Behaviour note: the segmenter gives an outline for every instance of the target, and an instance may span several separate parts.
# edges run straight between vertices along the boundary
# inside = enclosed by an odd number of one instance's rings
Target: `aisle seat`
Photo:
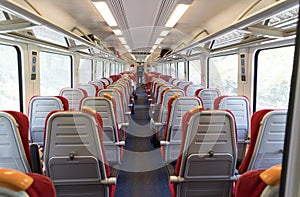
[[[125,109],[123,103],[124,103],[123,98],[124,100],[123,95],[120,89],[116,88],[107,88],[109,89],[105,89],[98,92],[97,96],[104,96],[104,94],[108,94],[112,96],[114,99],[116,103],[116,113],[118,126],[121,130],[126,131],[127,131],[129,124],[129,118],[128,116],[132,113],[130,112],[126,112],[125,114]],[[123,134],[122,137],[125,137]]]
[[[176,88],[165,87],[162,91],[160,95],[159,103],[158,103],[150,122],[150,128],[154,131],[152,132],[158,133],[158,139],[163,139],[166,123],[168,112],[168,103],[172,96],[176,94],[177,95],[184,96],[184,94],[183,90]]]
[[[198,106],[202,106],[202,104],[201,100],[196,97],[188,97],[177,94],[176,94],[172,96],[168,102],[167,115],[166,124],[164,131],[162,140],[160,142],[163,160],[164,162],[169,163],[176,161],[179,155],[181,143],[182,132],[182,119],[185,113],[186,113],[191,109]]]
[[[106,94],[102,97],[88,97],[83,100],[82,103],[81,107],[87,106],[93,108],[101,117],[103,121],[103,126],[104,138],[103,140],[106,154],[109,164],[113,166],[121,164],[122,157],[123,151],[122,147],[125,145],[125,141],[122,141],[121,136],[121,134],[117,124],[116,115],[115,116],[116,111],[114,105],[116,104],[113,98],[109,95]]]
[[[179,158],[178,158],[174,172],[170,171],[171,175],[169,178],[170,184],[170,189],[172,196],[182,197],[189,196],[231,196],[233,185],[233,181],[236,180],[236,176],[234,175],[237,155],[236,140],[236,131],[234,118],[230,112],[215,110],[202,110],[202,107],[195,107],[185,114],[182,120],[182,140]]]

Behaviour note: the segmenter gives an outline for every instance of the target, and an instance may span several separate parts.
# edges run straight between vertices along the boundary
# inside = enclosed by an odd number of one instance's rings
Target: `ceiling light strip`
[[[94,5],[99,12],[102,16],[106,22],[109,26],[117,26],[117,23],[110,10],[106,2],[102,1],[98,1],[100,2],[93,2]]]
[[[187,10],[188,9],[190,5],[188,4],[178,4],[168,20],[165,26],[166,27],[172,28],[179,20]]]

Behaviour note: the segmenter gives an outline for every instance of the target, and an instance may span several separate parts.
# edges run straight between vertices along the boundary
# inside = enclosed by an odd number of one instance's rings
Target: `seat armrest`
[[[150,107],[155,107],[155,104],[150,104]]]
[[[164,124],[165,123],[158,122],[154,122],[154,126],[155,130],[160,130]]]
[[[123,128],[127,129],[129,125],[129,123],[121,123],[119,125],[121,130]]]
[[[32,166],[32,170],[34,173],[43,174],[42,172],[42,168],[40,158],[41,160],[40,155],[39,148],[38,144],[34,143],[31,143],[30,146],[31,162]]]
[[[163,123],[159,122],[154,122],[155,127],[159,127],[165,125]]]
[[[131,111],[127,111],[126,110],[125,115],[131,115]]]
[[[157,131],[161,129],[164,124],[160,122],[154,122],[156,121],[152,118],[151,117],[150,124],[150,129]]]
[[[117,178],[115,177],[112,177],[102,180],[101,181],[102,184],[107,185],[116,185],[117,181]]]
[[[169,179],[171,183],[179,183],[184,181],[184,178],[179,176],[170,176]]]
[[[118,141],[120,142],[116,142],[115,145],[120,146],[125,146],[125,141]]]
[[[160,143],[161,146],[164,146],[170,144],[168,143],[170,142],[161,140]]]
[[[132,107],[134,105],[132,104],[128,104],[128,107]]]

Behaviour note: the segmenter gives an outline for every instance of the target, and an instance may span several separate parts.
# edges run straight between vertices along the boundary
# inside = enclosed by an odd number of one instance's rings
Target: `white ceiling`
[[[114,15],[118,25],[115,29],[121,29],[126,40],[133,52],[149,52],[154,44],[161,31],[166,29],[164,26],[176,4],[185,1],[193,1],[189,9],[165,38],[157,49],[155,54],[159,54],[160,48],[168,48],[177,50],[218,31],[228,26],[238,19],[240,15],[252,5],[255,0],[106,0]],[[113,47],[121,54],[129,56],[128,52],[113,33],[111,27],[109,27],[93,5],[91,0],[16,0],[10,0],[16,3],[34,13],[38,14],[32,7],[39,11],[41,15],[55,24],[67,30],[82,36],[82,32],[86,34],[94,34],[100,39],[102,43],[108,47]],[[263,9],[279,1],[277,0],[262,0],[247,12],[245,16],[249,16],[256,11]],[[136,59],[145,59],[147,55],[140,55]],[[80,30],[74,30],[75,27]],[[205,30],[205,33],[199,33]],[[32,3],[31,7],[28,2]]]

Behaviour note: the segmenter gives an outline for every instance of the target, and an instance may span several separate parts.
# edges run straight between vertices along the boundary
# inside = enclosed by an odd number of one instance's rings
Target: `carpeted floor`
[[[117,185],[115,197],[166,197],[170,196],[168,185],[168,176],[166,168],[163,165],[160,150],[153,148],[150,142],[150,137],[151,135],[149,123],[150,121],[148,99],[143,87],[139,87],[137,90],[137,94],[138,98],[135,102],[135,112],[137,113],[131,115],[131,119],[128,130],[128,135],[126,139],[126,143],[122,163],[120,167],[119,175],[117,181]]]

